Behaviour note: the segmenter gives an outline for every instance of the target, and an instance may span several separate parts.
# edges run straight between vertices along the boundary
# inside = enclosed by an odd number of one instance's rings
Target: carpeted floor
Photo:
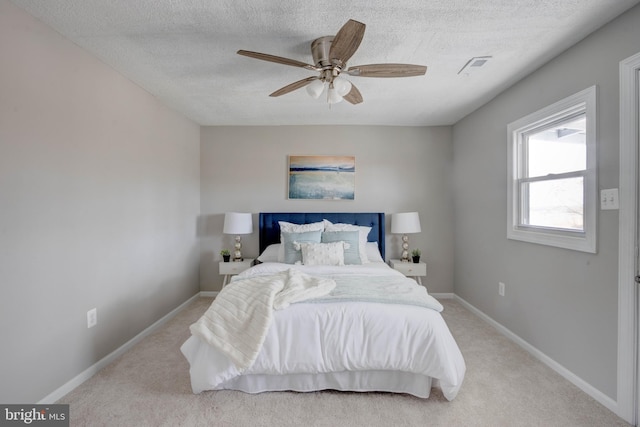
[[[200,317],[211,302],[211,298],[199,298],[158,330],[58,402],[70,404],[71,426],[352,426],[563,426],[629,426],[624,421],[506,338],[454,300],[443,300],[445,318],[465,358],[467,371],[464,384],[455,400],[449,403],[436,388],[427,400],[405,395],[378,393],[345,393],[330,391],[307,393],[281,392],[252,395],[231,391],[206,392],[199,395],[192,394],[188,374],[188,364],[178,349],[189,336],[188,326]]]

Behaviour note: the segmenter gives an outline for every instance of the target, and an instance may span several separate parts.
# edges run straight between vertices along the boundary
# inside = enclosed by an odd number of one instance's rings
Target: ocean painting
[[[351,156],[289,156],[289,199],[313,199],[336,200],[354,200],[355,186],[355,157]]]

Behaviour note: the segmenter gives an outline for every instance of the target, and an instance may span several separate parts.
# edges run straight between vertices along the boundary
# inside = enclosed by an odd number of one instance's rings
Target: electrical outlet
[[[499,282],[498,285],[498,292],[500,296],[505,296],[505,283],[501,282]]]
[[[93,308],[87,312],[87,328],[91,328],[95,326],[97,323],[97,308]]]

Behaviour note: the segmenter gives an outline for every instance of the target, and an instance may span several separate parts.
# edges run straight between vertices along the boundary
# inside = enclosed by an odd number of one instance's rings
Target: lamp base
[[[241,251],[242,244],[241,243],[241,238],[239,235],[235,237],[235,243],[234,248],[235,248],[234,252],[233,261],[236,262],[240,262],[244,260]]]
[[[408,237],[406,234],[402,236],[402,248],[401,259],[400,257],[401,262],[408,262],[410,261],[409,254],[409,248]]]

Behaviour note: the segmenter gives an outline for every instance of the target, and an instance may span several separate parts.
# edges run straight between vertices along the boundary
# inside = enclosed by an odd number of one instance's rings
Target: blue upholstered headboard
[[[280,229],[278,221],[284,221],[297,224],[302,224],[322,221],[324,218],[334,223],[344,223],[372,227],[368,237],[368,241],[373,242],[377,242],[381,254],[384,260],[385,254],[385,220],[384,213],[334,213],[259,213],[259,242],[260,254],[264,251],[267,246],[271,244],[280,243]]]

